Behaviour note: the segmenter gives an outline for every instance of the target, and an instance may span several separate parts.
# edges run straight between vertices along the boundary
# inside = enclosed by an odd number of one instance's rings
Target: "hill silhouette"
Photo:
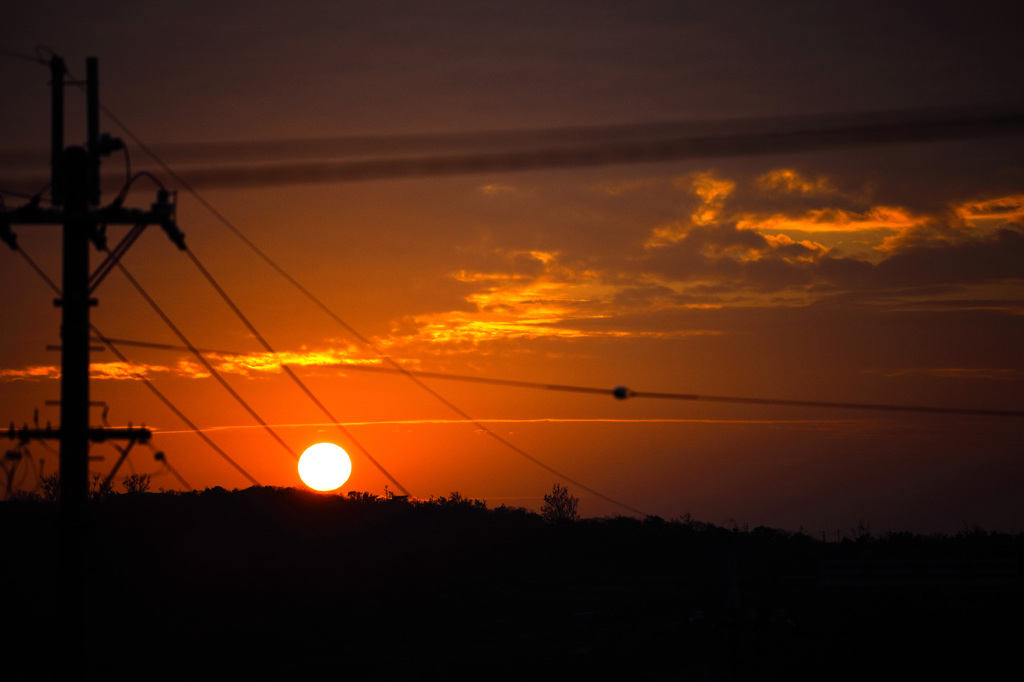
[[[827,543],[803,534],[761,527],[748,531],[683,520],[612,518],[552,523],[525,509],[486,506],[457,494],[428,501],[381,499],[369,494],[327,495],[292,489],[257,487],[235,491],[114,495],[91,502],[84,530],[88,674],[114,678],[423,679],[430,678],[544,679],[557,676],[712,680],[821,679],[958,670],[983,675],[1013,661],[1022,604],[1018,560],[1024,537],[967,530],[953,537],[893,534]],[[2,502],[5,670],[15,678],[54,676],[55,588],[58,514],[55,506],[37,499]]]

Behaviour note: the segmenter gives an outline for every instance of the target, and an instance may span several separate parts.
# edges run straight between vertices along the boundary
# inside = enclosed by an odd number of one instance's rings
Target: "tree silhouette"
[[[133,494],[144,493],[148,491],[150,486],[151,478],[151,474],[130,474],[123,479],[122,484],[127,494]]]
[[[60,480],[59,473],[55,472],[41,477],[41,495],[42,499],[48,502],[57,502],[60,497]]]
[[[565,486],[555,483],[550,494],[544,495],[544,503],[541,508],[541,516],[547,521],[554,523],[570,521],[574,521],[579,518],[578,509],[579,498],[570,494],[569,489]]]

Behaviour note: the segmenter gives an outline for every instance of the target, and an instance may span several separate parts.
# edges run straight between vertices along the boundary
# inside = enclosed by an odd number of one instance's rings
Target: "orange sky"
[[[377,348],[408,369],[504,379],[658,392],[1024,410],[1024,174],[1020,136],[751,157],[388,180],[201,189],[203,198]],[[299,161],[328,143],[271,145],[272,140],[365,138],[369,157],[389,155],[409,135],[831,114],[1021,102],[1021,66],[1013,48],[1020,12],[1007,3],[981,3],[973,13],[939,3],[926,16],[871,3],[833,15],[815,3],[796,3],[786,16],[751,2],[742,14],[710,5],[661,3],[588,11],[572,4],[451,5],[446,12],[399,4],[372,9],[309,1],[285,17],[276,3],[179,3],[151,9],[124,2],[99,3],[92,9],[16,2],[0,30],[0,48],[29,56],[44,43],[81,74],[86,56],[99,56],[102,102],[181,172],[230,163]],[[965,523],[1018,531],[1024,521],[1017,499],[1024,477],[1020,420],[613,398],[429,379],[424,383],[517,448],[605,496],[647,513],[832,532],[866,520],[876,530],[956,531]],[[294,450],[331,439],[354,454],[350,489],[381,493],[388,482],[279,369],[286,362],[397,481],[419,498],[451,493],[536,509],[556,477],[487,435],[405,378],[352,368],[382,364],[375,353],[294,290],[225,228],[196,198],[179,188],[178,221],[192,250],[279,353],[267,354],[183,255],[154,227],[133,246],[123,262],[197,347],[220,350],[207,358]],[[186,352],[122,346],[131,369],[107,351],[94,354],[92,397],[107,404],[111,424],[144,423],[157,430],[152,445],[194,486],[245,487],[248,481],[186,428],[134,378],[141,372],[261,484],[300,485],[293,459]],[[57,421],[57,381],[59,316],[49,289],[14,251],[1,252],[0,419]],[[24,182],[46,172],[49,117],[48,71],[28,60],[3,58],[0,117],[0,190],[36,191]],[[101,286],[92,320],[108,337],[181,345],[116,271]],[[53,278],[60,278],[58,228],[16,225],[20,244]],[[135,449],[127,471],[152,472],[157,487],[180,488],[143,447]],[[68,90],[68,141],[82,136],[83,97]],[[121,188],[124,160],[118,154],[105,161],[107,201]],[[625,510],[578,488],[585,515],[615,514]],[[133,187],[126,205],[148,207],[156,186],[144,178]],[[131,144],[132,171],[147,169],[176,184]],[[57,455],[31,443],[32,458],[53,472]],[[117,456],[110,446],[94,446],[100,472]],[[449,138],[436,152],[459,153]],[[108,119],[103,130],[125,135]],[[8,208],[24,200],[4,194]]]

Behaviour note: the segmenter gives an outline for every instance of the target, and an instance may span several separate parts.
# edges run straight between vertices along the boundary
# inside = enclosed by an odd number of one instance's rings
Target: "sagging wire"
[[[115,342],[106,337],[94,324],[90,324],[90,329],[95,338],[104,344],[119,360],[130,368],[135,379],[140,380],[149,391],[217,454],[254,485],[262,485],[248,471],[232,458],[192,421],[164,394],[141,372],[134,370],[134,365],[120,350]],[[30,256],[20,245],[17,249],[26,262],[50,287],[58,296],[62,296],[62,290]],[[40,469],[40,479],[42,474]]]
[[[324,312],[360,341],[375,352],[380,358],[393,366],[422,389],[494,439],[516,453],[565,481],[597,497],[641,516],[647,515],[638,509],[607,496],[552,468],[502,437],[485,425],[478,422],[435,391],[414,377],[404,368],[388,356],[336,314],[317,297],[300,283],[250,240],[229,220],[166,163],[105,106],[101,104],[103,112],[176,182],[275,271]],[[198,357],[202,357],[197,351],[190,349]],[[209,366],[206,360],[202,359],[203,364]]]
[[[469,423],[514,452],[559,478],[598,498],[638,515],[646,516],[645,512],[606,495],[553,468],[507,440],[423,383],[395,361],[382,353],[375,345],[337,317],[331,313],[337,320],[377,353],[381,358],[391,363],[396,369]],[[276,354],[273,349],[223,290],[190,249],[186,250],[194,264],[251,332],[260,342],[269,353]],[[338,428],[351,438],[350,434],[294,373],[291,369],[282,363],[282,368]],[[352,440],[363,452],[404,494],[409,494],[358,442]],[[195,353],[199,352],[190,348]]]
[[[170,329],[210,373],[225,389],[240,406],[247,411],[281,447],[296,460],[300,457],[230,385],[224,378],[200,352],[191,343],[135,278],[130,273],[122,263],[117,262],[116,266],[129,282]]]
[[[5,48],[0,48],[0,56],[23,60],[46,65],[49,63],[38,55],[39,49],[38,45],[36,49],[37,53],[36,56],[30,55]]]
[[[481,424],[477,423],[466,413],[422,383],[343,321],[249,240],[187,182],[164,162],[104,106],[103,111],[173,178],[276,271],[319,307],[396,369],[458,414],[477,426],[500,442],[536,464],[591,493],[596,492],[560,474]],[[502,170],[520,170],[541,167],[561,167],[583,163],[588,165],[640,160],[645,161],[678,158],[680,154],[712,154],[717,152],[698,139],[681,140],[652,152],[649,144],[639,151],[630,149],[617,157],[606,150],[588,150],[581,156],[579,151],[561,152],[530,152],[499,159]],[[726,137],[718,141],[726,154],[747,154],[777,151],[780,144],[800,151],[825,146],[846,146],[886,138],[897,138],[905,132],[904,128],[867,127],[791,133],[788,137],[775,135],[767,144],[764,139],[747,136]],[[899,406],[873,406],[843,403],[814,403],[810,401],[784,401],[685,394],[661,394],[635,392],[621,387],[613,392],[616,398],[635,397],[656,397],[686,400],[707,400],[767,404],[834,407],[857,409],[881,409],[918,410]],[[440,173],[477,171],[494,167],[484,158],[453,157],[439,159],[434,167],[417,160],[411,169],[413,173]],[[947,128],[963,128],[961,120],[937,122],[924,135],[924,139],[941,138],[950,134]],[[369,170],[389,172],[389,161]],[[1010,118],[1010,127],[1020,126],[1020,115]],[[921,139],[922,132],[913,129],[914,140]],[[950,412],[944,408],[925,408],[929,411]],[[625,506],[598,493],[601,498]],[[371,173],[368,177],[382,177],[386,175]],[[832,135],[826,140],[818,139]],[[994,411],[971,412],[989,413]]]
[[[135,372],[133,377],[142,381],[144,385],[194,433],[207,444],[210,448],[254,485],[262,485],[252,475],[215,443],[193,422],[187,417],[141,372]],[[115,343],[100,333],[95,326],[91,325],[92,333],[121,361],[133,368],[133,365],[119,349]]]
[[[281,368],[289,378],[339,430],[379,471],[405,495],[410,495],[409,491],[375,458],[371,454],[313,393],[288,365],[281,363]],[[276,352],[263,336],[228,295],[209,271],[205,268],[191,249],[186,247],[185,252],[199,271],[233,312],[267,352],[277,356]]]
[[[624,386],[609,388],[503,379],[446,373],[404,369],[400,371],[390,367],[374,366],[341,362],[340,366],[346,371],[398,374],[407,374],[420,379],[432,379],[473,383],[516,388],[610,396],[620,400],[636,398],[752,404],[773,406],[925,413],[969,416],[1024,417],[1024,411],[974,408],[870,403],[857,403],[709,395],[674,392],[635,391]],[[189,349],[176,345],[120,339],[114,340],[121,344],[162,350],[185,351]],[[246,354],[238,351],[199,349],[202,353],[225,356],[241,356]]]

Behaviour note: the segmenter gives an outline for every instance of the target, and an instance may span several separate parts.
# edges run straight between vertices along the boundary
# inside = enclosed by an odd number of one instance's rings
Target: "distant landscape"
[[[1019,563],[1024,537],[968,528],[955,535],[872,534],[868,528],[854,529],[839,542],[774,528],[727,528],[690,519],[632,518],[570,519],[465,498],[457,493],[423,502],[364,493],[320,494],[289,488],[255,487],[243,490],[208,489],[201,492],[108,494],[92,501],[81,525],[84,541],[86,672],[106,678],[260,677],[274,679],[528,679],[612,675],[617,678],[718,680],[825,679],[934,672],[993,673],[1016,660],[1022,601]],[[55,677],[56,579],[60,553],[58,505],[35,498],[1,502],[4,671],[19,679]]]

